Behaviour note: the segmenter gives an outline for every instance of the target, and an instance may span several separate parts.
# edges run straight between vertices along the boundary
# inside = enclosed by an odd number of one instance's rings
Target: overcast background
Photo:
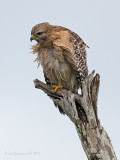
[[[51,24],[64,26],[72,30],[81,36],[81,37],[90,48],[87,51],[87,55],[89,71],[90,73],[94,68],[98,74],[99,73],[101,77],[101,81],[99,95],[98,112],[101,123],[103,125],[111,139],[114,148],[119,160],[120,158],[120,1],[118,0],[58,0],[5,0],[0,2],[0,82],[0,160],[49,160],[47,159],[55,160],[68,160],[87,160],[86,156],[83,150],[75,128],[71,121],[67,117],[60,114],[51,101],[43,92],[34,88],[33,80],[37,78],[44,81],[44,79],[41,67],[37,68],[37,64],[33,62],[36,56],[31,54],[30,46],[34,44],[34,42],[29,42],[31,29],[34,25],[43,22],[48,22]]]

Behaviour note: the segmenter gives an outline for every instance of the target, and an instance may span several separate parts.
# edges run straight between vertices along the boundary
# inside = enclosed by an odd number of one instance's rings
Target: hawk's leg
[[[57,85],[52,85],[52,88],[54,89],[54,93],[55,92],[59,89],[64,87],[60,85],[62,84],[59,83],[57,87]]]

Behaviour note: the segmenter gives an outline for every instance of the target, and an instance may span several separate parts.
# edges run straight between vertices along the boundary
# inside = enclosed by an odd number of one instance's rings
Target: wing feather
[[[85,79],[86,76],[88,76],[88,69],[87,64],[86,51],[86,47],[88,47],[84,42],[76,33],[72,32],[70,32],[71,36],[70,40],[73,45],[74,49],[74,54],[76,61],[76,75],[79,83],[81,83],[81,80]]]

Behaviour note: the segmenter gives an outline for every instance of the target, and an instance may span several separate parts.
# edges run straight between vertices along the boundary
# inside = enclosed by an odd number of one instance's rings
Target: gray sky
[[[51,24],[65,26],[80,35],[90,48],[91,49],[87,49],[87,55],[89,70],[90,73],[94,68],[99,75],[100,73],[101,79],[98,108],[99,116],[102,124],[106,130],[112,141],[113,146],[118,157],[120,159],[120,112],[120,61],[120,0],[74,0],[63,0],[59,1],[55,0],[19,0],[11,0],[9,1],[5,0],[0,2],[0,15],[1,23],[0,27],[1,35],[0,42],[1,46],[0,53],[0,128],[0,159],[5,160],[39,160],[37,159],[46,160],[50,159],[55,160],[66,159],[87,160],[78,137],[74,126],[66,116],[62,116],[54,106],[51,100],[41,91],[34,88],[33,80],[37,78],[44,81],[44,79],[41,67],[37,68],[37,64],[33,63],[35,56],[29,53],[31,52],[30,47],[34,44],[29,41],[31,29],[34,25],[43,22],[48,22]],[[15,155],[16,153],[20,155]]]

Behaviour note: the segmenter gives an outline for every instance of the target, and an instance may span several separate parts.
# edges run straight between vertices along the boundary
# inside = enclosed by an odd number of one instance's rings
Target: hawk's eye
[[[41,35],[42,33],[43,32],[38,32],[37,35]]]

